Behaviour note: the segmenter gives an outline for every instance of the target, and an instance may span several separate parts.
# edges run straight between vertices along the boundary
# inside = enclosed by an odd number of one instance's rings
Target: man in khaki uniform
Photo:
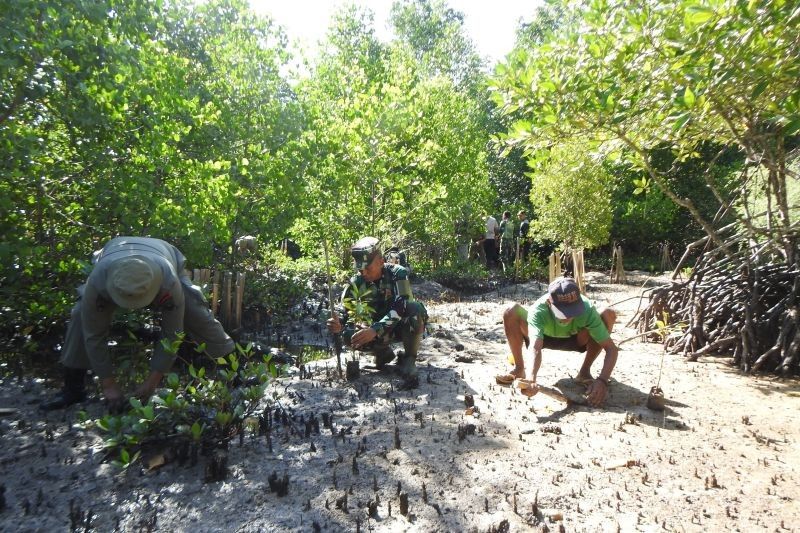
[[[124,405],[124,395],[113,375],[113,369],[108,346],[108,337],[114,313],[119,309],[133,310],[149,306],[152,310],[161,312],[162,337],[169,342],[173,342],[182,331],[199,343],[205,343],[206,351],[212,357],[224,356],[234,350],[234,343],[214,317],[200,289],[191,283],[184,269],[185,257],[177,248],[160,239],[137,237],[117,237],[108,242],[95,258],[95,265],[85,284],[78,288],[79,300],[73,308],[62,351],[61,362],[65,368],[65,382],[62,390],[55,398],[41,405],[42,410],[59,409],[84,400],[86,396],[85,377],[89,368],[100,378],[104,396],[111,410],[120,410]],[[174,358],[158,341],[154,350],[150,365],[151,373],[133,394],[145,400],[151,396],[165,374],[173,366]]]

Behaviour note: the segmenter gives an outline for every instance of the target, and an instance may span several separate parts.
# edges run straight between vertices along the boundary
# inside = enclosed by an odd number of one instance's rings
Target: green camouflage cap
[[[355,266],[357,270],[363,270],[373,261],[375,257],[381,254],[380,241],[374,237],[363,237],[354,244],[351,248],[351,253],[355,261]]]

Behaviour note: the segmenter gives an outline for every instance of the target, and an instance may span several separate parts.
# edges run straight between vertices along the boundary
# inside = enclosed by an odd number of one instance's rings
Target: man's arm
[[[375,330],[379,334],[386,329],[390,329],[397,325],[402,319],[408,316],[408,303],[411,296],[411,291],[410,284],[408,280],[408,270],[403,267],[391,267],[394,269],[391,274],[391,281],[393,285],[393,299],[387,312],[383,316],[379,318],[371,325],[371,329]]]
[[[543,338],[536,338],[531,345],[530,352],[532,355],[532,363],[528,378],[531,381],[535,383],[537,379],[538,372],[540,368],[542,360]]]
[[[408,304],[410,293],[410,285],[408,285],[408,271],[403,267],[398,267],[393,276],[392,281],[396,289],[394,297],[389,309],[386,314],[376,320],[370,327],[359,330],[352,338],[352,342],[355,346],[364,345],[372,341],[385,330],[390,329],[397,325],[400,321],[408,315]],[[405,294],[401,286],[409,288],[409,293]]]
[[[605,350],[605,356],[603,366],[601,371],[597,378],[590,384],[587,390],[587,400],[589,404],[595,407],[602,405],[605,401],[608,395],[608,381],[615,366],[618,355],[618,349],[611,338],[609,338],[599,344]]]
[[[171,286],[164,290],[160,291],[154,304],[161,312],[162,318],[161,325],[164,338],[155,347],[150,366],[153,373],[158,372],[162,375],[170,370],[175,360],[175,354],[167,352],[162,343],[172,343],[177,339],[178,333],[184,330],[185,296],[179,279],[176,277]]]
[[[535,338],[528,349],[532,359],[530,369],[526,378],[532,385],[522,391],[524,395],[533,396],[538,392],[538,388],[536,385],[538,372],[540,368],[542,360],[543,338]]]
[[[602,370],[598,377],[606,381],[607,382],[610,378],[616,363],[618,355],[618,349],[611,338],[599,344],[605,350],[605,357]]]

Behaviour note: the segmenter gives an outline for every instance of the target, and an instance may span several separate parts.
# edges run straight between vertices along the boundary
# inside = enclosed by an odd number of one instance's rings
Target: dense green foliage
[[[582,147],[572,144],[565,144],[552,148],[532,161],[533,171],[530,175],[532,181],[531,200],[538,208],[531,228],[532,232],[541,238],[561,242],[568,248],[591,248],[607,243],[612,217],[609,175],[603,165],[596,163]]]
[[[312,262],[321,256],[321,237],[330,243],[334,271],[350,268],[347,245],[367,233],[405,249],[430,271],[456,269],[456,243],[481,233],[482,214],[527,209],[538,241],[589,247],[620,240],[635,251],[649,251],[659,241],[671,241],[677,248],[723,222],[718,209],[744,222],[766,202],[769,219],[755,217],[754,232],[778,242],[785,258],[792,256],[792,243],[785,236],[792,219],[786,179],[798,177],[787,160],[800,128],[796,26],[800,13],[794,2],[596,0],[573,4],[549,3],[519,28],[516,47],[490,77],[464,28],[462,15],[441,0],[400,0],[392,8],[393,41],[377,40],[371,13],[350,7],[335,15],[319,56],[298,73],[283,30],[270,19],[253,14],[244,0],[179,1],[147,0],[0,0],[0,176],[0,293],[7,302],[0,311],[4,339],[18,339],[62,325],[76,285],[85,277],[91,252],[113,235],[151,235],[175,243],[195,266],[242,266],[231,250],[236,236],[257,234],[261,247],[249,279],[253,301],[274,310],[297,299],[304,275],[321,277],[321,267],[273,268],[272,245],[289,235]]]
[[[455,245],[454,221],[462,205],[485,206],[491,197],[485,189],[487,133],[483,127],[486,119],[482,101],[473,93],[482,80],[477,69],[465,69],[455,57],[443,55],[441,39],[464,38],[456,21],[439,21],[440,11],[432,10],[415,13],[412,5],[399,17],[404,21],[411,16],[430,20],[430,35],[424,39],[418,34],[403,36],[388,45],[376,41],[368,16],[353,9],[340,14],[329,32],[330,47],[322,54],[315,75],[298,87],[308,117],[307,142],[309,153],[304,177],[308,187],[306,216],[297,221],[296,232],[308,248],[318,247],[321,230],[326,232],[339,251],[365,233],[379,237],[386,243],[405,247],[434,242],[452,249]],[[467,48],[459,53],[474,62]]]
[[[785,179],[798,177],[786,167],[786,146],[794,142],[800,126],[800,90],[796,58],[800,52],[796,31],[800,17],[796,2],[672,1],[660,0],[644,2],[598,0],[572,4],[561,24],[552,24],[552,10],[544,10],[536,37],[522,39],[506,63],[498,67],[495,82],[496,100],[506,114],[516,119],[507,141],[533,156],[556,146],[579,146],[599,164],[611,164],[638,173],[641,193],[652,183],[662,194],[687,211],[716,244],[721,244],[716,229],[721,220],[718,211],[738,218],[757,237],[778,242],[777,250],[791,264],[795,257]],[[772,201],[767,217],[748,212],[749,202],[761,189]],[[737,165],[742,169],[734,184],[720,178]],[[738,160],[731,161],[731,152],[738,153]]]

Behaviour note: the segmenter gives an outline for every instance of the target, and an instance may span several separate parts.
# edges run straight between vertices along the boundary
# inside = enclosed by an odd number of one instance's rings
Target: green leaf
[[[766,80],[762,80],[754,87],[751,93],[751,98],[756,98],[761,95],[764,91],[769,85],[769,82]]]
[[[683,95],[683,101],[686,107],[690,108],[694,106],[696,100],[691,88],[687,87],[686,88]]]
[[[154,407],[152,404],[148,404],[142,408],[142,415],[144,419],[148,421],[152,421],[154,419],[155,415],[154,411]]]
[[[800,117],[797,117],[785,124],[783,132],[785,136],[795,135],[800,129]]]
[[[688,123],[691,118],[691,113],[686,113],[681,114],[677,117],[674,123],[672,129],[674,133],[680,130]]]
[[[686,13],[687,20],[691,23],[697,25],[701,24],[711,19],[715,14],[713,10],[705,6],[697,5],[692,5],[687,8]]]

